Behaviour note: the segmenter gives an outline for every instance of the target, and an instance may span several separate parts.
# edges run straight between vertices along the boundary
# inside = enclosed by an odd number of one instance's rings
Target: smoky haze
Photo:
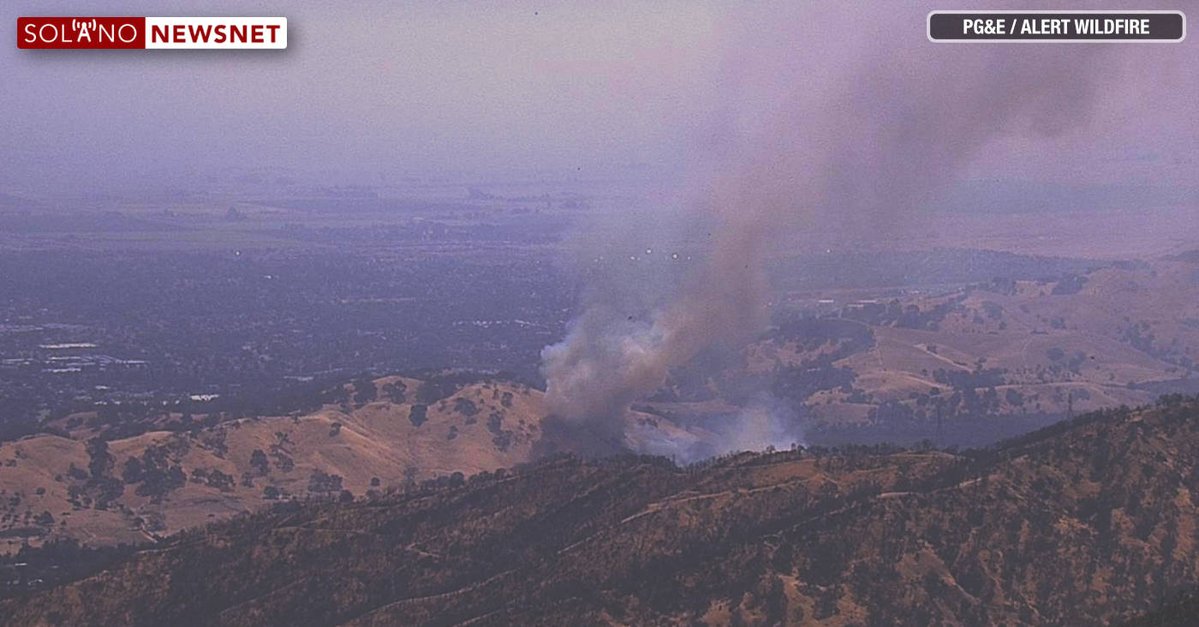
[[[698,268],[676,281],[592,284],[564,341],[544,349],[550,407],[563,418],[620,434],[620,412],[662,384],[669,372],[712,346],[735,349],[764,327],[769,309],[763,261],[782,247],[862,244],[903,237],[938,220],[922,206],[958,179],[1028,179],[1077,185],[1194,185],[1198,90],[1195,37],[1180,44],[931,44],[924,36],[927,10],[969,7],[924,3],[905,6],[782,2],[448,3],[159,1],[5,2],[0,9],[0,70],[7,88],[1,91],[0,192],[34,196],[221,182],[231,170],[268,168],[326,175],[321,182],[391,182],[410,174],[449,180],[502,180],[536,170],[600,179],[631,163],[655,172],[657,189],[683,190],[652,210],[619,216],[627,241],[654,240],[657,231],[699,235]],[[283,15],[289,18],[289,50],[282,52],[36,52],[15,49],[17,15],[119,15]],[[601,238],[587,224],[576,238],[586,250]],[[1194,3],[1137,7],[1194,11]],[[1035,8],[1028,5],[989,3],[974,8]],[[1145,225],[1167,220],[1147,213]]]
[[[710,225],[712,235],[701,266],[674,298],[640,317],[610,305],[602,292],[592,293],[563,341],[542,352],[549,407],[558,418],[615,435],[621,434],[623,411],[664,384],[671,369],[688,363],[710,346],[737,347],[763,329],[768,314],[764,256],[780,244],[780,234],[831,226],[844,240],[899,237],[921,223],[919,208],[956,179],[989,146],[1013,139],[1049,146],[1059,136],[1087,134],[1096,126],[1096,109],[1178,84],[1178,59],[1186,50],[1093,45],[935,45],[924,40],[924,12],[850,6],[774,7],[742,13],[728,40],[719,122],[707,136],[705,157],[692,164],[694,176],[684,219]],[[1058,162],[1085,162],[1086,150],[1055,154]]]
[[[325,182],[380,182],[406,175],[446,178],[472,172],[480,178],[529,172],[572,173],[636,164],[670,166],[692,118],[699,116],[717,12],[712,6],[682,2],[607,4],[371,2],[251,1],[97,1],[4,2],[0,9],[0,68],[6,87],[0,94],[5,120],[0,149],[6,157],[0,184],[31,194],[65,191],[115,190],[207,180],[233,169],[274,168],[322,174]],[[289,19],[289,49],[277,52],[38,52],[17,50],[15,25],[18,15],[281,15]]]
[[[5,120],[0,137],[0,186],[31,195],[208,182],[238,168],[272,168],[326,175],[323,181],[386,182],[403,175],[495,177],[537,171],[602,178],[628,165],[642,166],[673,186],[677,172],[702,172],[693,155],[711,157],[706,165],[741,163],[754,151],[750,136],[763,140],[784,99],[830,102],[831,94],[787,95],[793,81],[852,94],[842,83],[868,72],[868,55],[904,57],[880,65],[900,72],[874,78],[899,84],[956,54],[976,58],[978,49],[951,45],[932,49],[924,37],[924,13],[938,5],[908,6],[893,14],[858,6],[833,14],[789,3],[658,2],[554,3],[296,2],[50,0],[5,2],[0,8],[0,72],[8,88],[0,91]],[[107,15],[283,15],[289,18],[289,49],[282,52],[38,52],[17,50],[14,25],[20,15],[76,15],[82,13]],[[1148,142],[1178,152],[1195,140],[1194,125],[1180,123],[1194,99],[1155,94],[1153,124],[1136,115],[1126,121],[1152,137]],[[1029,155],[1025,145],[998,150],[991,171],[1046,173],[1059,160]],[[1194,61],[1193,41],[1137,53],[1151,60],[1137,74]],[[1076,55],[1063,47],[1006,46],[992,54]],[[1119,153],[1129,145],[1111,134],[1108,152]],[[1094,148],[1077,150],[1078,162],[1094,160]],[[816,111],[812,123],[818,127],[827,112]]]

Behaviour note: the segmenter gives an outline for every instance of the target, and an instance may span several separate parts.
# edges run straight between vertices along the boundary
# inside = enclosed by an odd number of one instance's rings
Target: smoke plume
[[[623,411],[664,384],[670,372],[712,345],[740,346],[762,330],[768,318],[764,259],[797,230],[821,228],[848,238],[896,238],[920,222],[918,208],[995,139],[1015,135],[1046,137],[1085,127],[1098,96],[1114,89],[1130,47],[1103,45],[1000,45],[932,44],[924,36],[925,9],[885,4],[869,10],[851,2],[834,7],[773,6],[754,16],[738,10],[729,16],[730,30],[721,34],[727,52],[725,68],[712,85],[720,115],[700,134],[704,157],[696,165],[688,217],[712,226],[712,237],[699,268],[674,299],[641,319],[597,299],[588,302],[562,342],[543,349],[548,408],[559,418],[621,433]]]

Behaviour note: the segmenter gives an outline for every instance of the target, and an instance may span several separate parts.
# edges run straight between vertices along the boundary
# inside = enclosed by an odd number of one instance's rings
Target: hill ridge
[[[141,553],[80,581],[2,606],[19,620],[69,622],[84,617],[70,599],[91,598],[88,617],[144,624],[167,622],[226,624],[283,623],[300,619],[330,624],[561,622],[815,621],[842,624],[921,620],[961,622],[1108,622],[1154,609],[1173,593],[1199,581],[1199,511],[1190,495],[1199,493],[1199,400],[1174,398],[1150,407],[1097,413],[1003,446],[960,454],[865,447],[815,453],[803,450],[731,455],[682,468],[663,458],[631,455],[592,461],[562,454],[510,471],[485,472],[467,479],[430,481],[398,493],[350,503],[294,503],[178,535],[153,553]],[[239,573],[237,587],[213,578],[218,571]]]

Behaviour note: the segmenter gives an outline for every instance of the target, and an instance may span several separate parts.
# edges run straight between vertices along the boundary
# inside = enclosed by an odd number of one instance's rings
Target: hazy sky
[[[810,29],[801,37],[763,3],[645,2],[338,2],[137,2],[8,0],[0,8],[0,120],[0,187],[29,193],[82,188],[101,182],[135,184],[234,168],[266,166],[369,176],[467,171],[488,174],[530,170],[602,174],[630,164],[644,164],[656,171],[686,170],[720,133],[741,134],[777,105],[776,99],[805,77],[787,69],[816,73],[841,67],[843,46],[830,48]],[[1182,45],[1145,45],[1141,78],[1163,71],[1192,78],[1125,93],[1099,104],[1097,129],[1053,139],[1058,145],[1005,138],[968,169],[971,176],[1068,177],[1104,182],[1164,178],[1172,185],[1193,179],[1198,128],[1195,105],[1198,65],[1194,37]],[[286,52],[17,51],[14,26],[17,15],[96,15],[282,15],[289,18],[290,47]],[[960,4],[885,3],[885,7],[838,12],[835,19],[911,31],[898,39],[928,58],[924,19],[929,8],[960,8]],[[963,45],[940,45],[932,55],[967,54]],[[1071,150],[1072,160],[1044,156]],[[796,3],[783,3],[793,21]]]
[[[164,169],[210,169],[221,164],[423,173],[450,170],[556,169],[674,161],[682,137],[703,109],[704,82],[710,81],[716,10],[695,2],[593,3],[396,3],[194,2],[76,2],[5,2],[0,9],[0,70],[6,87],[0,94],[5,121],[0,141],[6,164],[0,176],[6,185],[29,177],[41,181],[135,176]],[[284,52],[49,52],[18,51],[14,41],[16,16],[57,14],[208,15],[282,15],[289,18],[289,49]]]

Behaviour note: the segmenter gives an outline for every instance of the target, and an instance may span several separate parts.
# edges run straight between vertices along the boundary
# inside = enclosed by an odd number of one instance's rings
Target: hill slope
[[[541,393],[520,385],[487,381],[465,385],[440,399],[421,399],[421,381],[389,376],[374,382],[383,395],[371,394],[371,401],[327,406],[309,415],[237,419],[188,430],[155,429],[123,439],[94,438],[86,426],[64,435],[45,434],[0,444],[0,530],[7,550],[57,537],[73,538],[92,545],[144,541],[292,497],[337,496],[343,489],[357,495],[456,472],[470,474],[529,461],[533,445],[540,437]]]
[[[1192,256],[1143,262],[1123,263],[1053,280],[1000,280],[949,289],[920,290],[859,300],[856,293],[821,292],[828,309],[822,317],[790,319],[746,351],[742,362],[713,378],[717,396],[728,397],[746,371],[771,381],[775,394],[805,405],[810,435],[819,430],[903,425],[890,431],[890,438],[913,442],[930,435],[925,427],[940,418],[950,423],[960,419],[995,418],[974,423],[1003,437],[1023,430],[1002,429],[1006,417],[1041,416],[1040,425],[1056,418],[1110,407],[1148,403],[1163,393],[1199,393],[1194,372],[1199,359],[1199,269]],[[697,395],[695,389],[675,383],[675,396]],[[990,440],[975,440],[967,431],[953,440],[979,445]]]
[[[501,471],[353,503],[287,504],[267,512],[188,532],[88,578],[1,606],[2,613],[21,624],[227,624],[601,623],[822,621],[831,624],[928,624],[932,622],[1094,623],[1131,617],[1198,583],[1199,404],[1177,402],[1149,409],[1092,415],[973,456],[859,449],[835,454],[785,453],[740,455],[682,470],[659,458],[627,457],[593,462],[560,456],[515,473]]]
[[[96,427],[80,424],[56,434],[42,434],[0,444],[0,555],[56,539],[71,539],[93,546],[152,541],[178,531],[258,509],[280,500],[339,497],[379,493],[423,480],[511,467],[541,457],[551,440],[566,440],[566,449],[589,443],[586,434],[553,434],[548,439],[542,392],[521,384],[490,379],[447,385],[393,376],[374,380],[369,395],[348,384],[344,402],[330,403],[307,415],[244,418],[179,429],[179,414],[165,414],[139,435],[111,439]],[[654,438],[687,441],[700,437],[644,414],[629,411],[630,438]]]

